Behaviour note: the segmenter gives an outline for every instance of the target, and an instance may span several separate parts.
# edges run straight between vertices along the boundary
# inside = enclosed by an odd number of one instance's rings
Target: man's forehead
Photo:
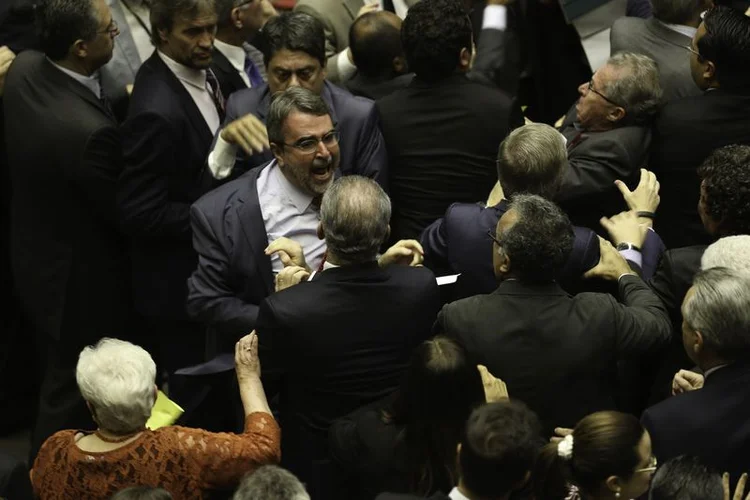
[[[315,68],[319,67],[320,63],[314,56],[302,51],[292,51],[285,49],[283,49],[276,52],[270,60],[269,65],[277,69],[292,71],[300,69],[311,68]]]
[[[318,116],[298,111],[294,111],[288,116],[284,122],[283,130],[287,136],[297,138],[308,136],[320,136],[335,129],[329,114]]]
[[[200,8],[202,9],[188,11],[177,14],[175,21],[189,27],[201,27],[210,26],[216,24],[218,19],[217,15],[213,10],[206,8]]]

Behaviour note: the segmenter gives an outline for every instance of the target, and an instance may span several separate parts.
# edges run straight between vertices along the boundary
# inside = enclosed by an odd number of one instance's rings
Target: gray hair
[[[737,274],[726,268],[717,267],[699,272],[694,278],[692,295],[685,299],[682,306],[682,314],[685,322],[694,330],[701,333],[706,347],[725,360],[733,360],[750,352],[750,278]]]
[[[156,366],[149,353],[139,346],[117,339],[103,338],[94,346],[85,347],[79,356],[76,371],[77,384],[84,399],[90,404],[97,424],[105,430],[118,434],[126,434],[143,428],[151,413],[155,400],[155,384]]]
[[[514,210],[518,218],[514,225],[497,235],[501,244],[499,251],[510,257],[510,267],[512,275],[522,281],[529,282],[543,282],[553,280],[564,266],[572,250],[574,238],[573,228],[566,214],[553,203],[537,195],[517,194],[511,200],[507,211]]]
[[[536,194],[551,199],[557,190],[568,163],[565,139],[557,130],[547,124],[533,123],[514,129],[500,145],[498,152],[497,163],[498,178],[506,198],[518,193]]]
[[[374,260],[381,246],[388,236],[391,213],[391,205],[389,197],[375,181],[361,176],[348,176],[337,179],[326,191],[321,202],[321,221],[328,251],[336,256],[342,264],[362,263]]]
[[[653,11],[653,16],[660,21],[670,24],[678,24],[685,25],[690,21],[697,18],[702,10],[706,8],[703,3],[693,0],[651,0]]]
[[[330,115],[330,111],[326,103],[322,97],[307,89],[302,87],[290,87],[283,91],[277,92],[273,95],[266,120],[266,124],[269,142],[280,144],[285,143],[285,138],[283,132],[283,126],[288,116],[294,111],[317,116]]]
[[[607,65],[617,70],[617,76],[609,81],[604,87],[603,91],[609,99],[624,106],[626,111],[625,124],[645,125],[657,112],[663,93],[660,83],[658,67],[654,60],[647,56],[628,52],[620,52],[608,58]]]
[[[254,472],[246,475],[233,496],[233,500],[311,500],[303,485],[294,474],[280,467],[273,465],[267,465],[259,468]]]
[[[233,9],[252,2],[258,2],[262,0],[214,0],[218,19],[217,22],[218,26],[228,26],[231,22],[231,14]]]
[[[176,18],[181,15],[196,16],[201,12],[206,10],[215,11],[215,0],[150,0],[150,10],[151,40],[153,45],[157,47],[161,46],[161,41],[159,33],[160,30],[171,31]]]
[[[737,235],[722,238],[715,242],[706,249],[701,259],[701,269],[705,270],[717,267],[724,267],[736,273],[750,277],[750,235]]]
[[[43,52],[53,61],[57,61],[66,57],[70,48],[76,40],[90,40],[95,38],[99,23],[93,1],[69,0],[46,0],[40,4],[36,11],[39,32],[40,46]]]

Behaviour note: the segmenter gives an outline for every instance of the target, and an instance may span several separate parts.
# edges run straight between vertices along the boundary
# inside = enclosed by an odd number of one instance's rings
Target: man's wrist
[[[622,278],[626,276],[636,276],[637,278],[637,274],[630,269],[626,270],[628,271],[622,271],[624,272],[620,273],[617,279],[618,283],[619,283]]]

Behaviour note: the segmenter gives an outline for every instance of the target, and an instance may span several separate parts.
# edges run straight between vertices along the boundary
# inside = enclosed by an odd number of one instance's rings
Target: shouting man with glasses
[[[569,164],[555,200],[559,203],[575,224],[597,229],[600,216],[617,213],[626,209],[614,183],[615,179],[623,180],[632,189],[638,183],[639,169],[644,168],[651,139],[650,122],[658,107],[662,94],[657,66],[650,57],[628,53],[619,53],[609,58],[605,65],[595,73],[590,81],[579,86],[580,97],[563,121],[561,131],[566,138]]]

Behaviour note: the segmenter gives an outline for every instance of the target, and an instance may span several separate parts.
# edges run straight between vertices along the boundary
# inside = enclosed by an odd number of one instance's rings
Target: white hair
[[[280,467],[273,465],[266,465],[245,476],[234,495],[232,500],[310,500],[310,496],[306,491],[304,486],[294,474]]]
[[[76,370],[76,380],[83,398],[90,404],[97,424],[105,430],[118,434],[126,434],[144,427],[151,413],[155,400],[155,384],[156,366],[150,354],[139,346],[117,339],[103,338],[94,346],[85,347],[80,354]]]
[[[736,235],[722,238],[715,242],[706,249],[701,259],[701,269],[705,270],[717,267],[725,267],[736,273],[750,276],[750,235]]]

